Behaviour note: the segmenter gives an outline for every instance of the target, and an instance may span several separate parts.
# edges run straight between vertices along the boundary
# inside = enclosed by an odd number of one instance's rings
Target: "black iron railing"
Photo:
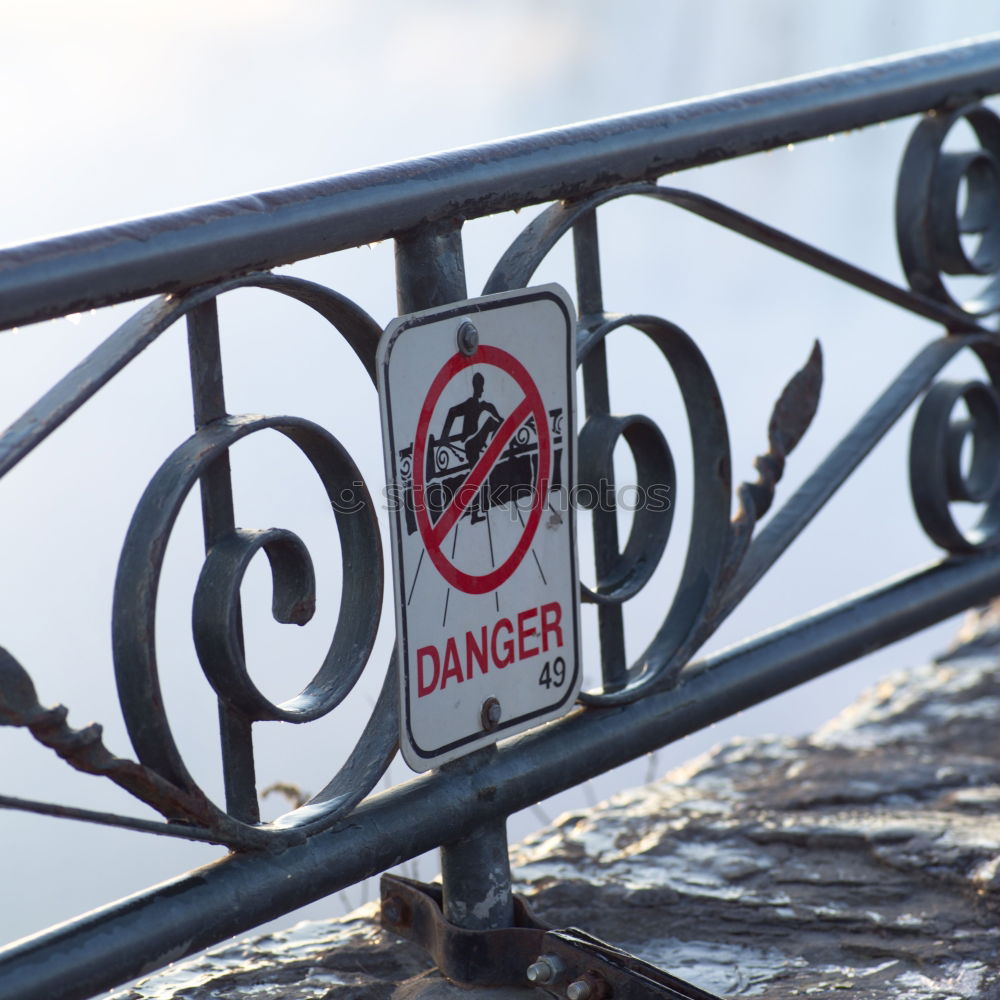
[[[158,294],[0,436],[0,476],[8,472],[174,323],[187,322],[196,432],[163,461],[134,512],[120,559],[111,618],[118,693],[137,760],[114,756],[96,726],[74,730],[63,707],[43,707],[16,653],[0,649],[0,724],[21,727],[80,771],[105,776],[161,814],[160,822],[3,796],[1,806],[223,844],[234,853],[199,870],[0,952],[0,993],[5,997],[86,997],[435,848],[442,847],[445,912],[467,928],[498,926],[511,918],[504,821],[513,812],[1000,593],[1000,343],[992,325],[1000,300],[1000,121],[981,101],[1000,90],[1000,36],[722,96],[579,125],[0,251],[0,329]],[[626,656],[622,608],[651,579],[670,533],[670,516],[644,513],[623,543],[613,508],[593,511],[597,586],[581,589],[582,601],[597,604],[603,681],[569,716],[379,794],[371,794],[397,751],[399,698],[392,668],[355,751],[322,791],[277,821],[259,821],[253,750],[254,722],[308,722],[336,709],[369,663],[383,587],[383,554],[370,494],[356,508],[358,467],[330,431],[298,416],[230,416],[224,393],[216,301],[235,288],[255,287],[297,299],[340,332],[373,378],[380,325],[342,293],[270,268],[382,239],[395,239],[399,309],[408,312],[466,299],[461,226],[489,214],[550,202],[499,259],[484,292],[523,288],[559,240],[572,233],[576,261],[577,347],[586,413],[579,454],[589,476],[613,483],[612,446],[624,437],[642,483],[672,483],[673,467],[663,433],[644,417],[610,415],[605,340],[626,326],[648,336],[675,373],[687,414],[693,455],[692,524],[680,583],[650,644],[632,664]],[[665,318],[606,314],[601,293],[598,209],[616,198],[664,200],[937,324],[942,335],[921,348],[839,444],[758,532],[786,463],[817,410],[823,368],[818,345],[775,403],[755,481],[732,488],[727,424],[715,379],[695,341]],[[906,284],[895,284],[707,197],[654,183],[662,175],[865,125],[920,113],[898,179],[897,236]],[[875,446],[915,402],[910,474],[918,520],[943,553],[938,562],[706,659],[698,651]],[[278,621],[308,622],[315,602],[310,555],[292,532],[236,527],[227,454],[236,442],[269,428],[286,436],[314,465],[333,507],[346,571],[337,629],[320,669],[299,696],[276,705],[249,679],[243,654],[239,586],[251,558],[262,549],[270,559]],[[195,599],[193,628],[200,663],[220,702],[226,804],[206,796],[182,757],[163,707],[156,657],[156,602],[165,549],[182,503],[196,485],[200,488],[206,556]],[[962,351],[978,356],[985,375],[969,382],[935,381],[943,366]],[[983,289],[966,302],[954,299],[948,275],[979,275]],[[953,503],[976,505],[976,525],[955,518]],[[968,126],[965,145],[950,145],[960,122]]]

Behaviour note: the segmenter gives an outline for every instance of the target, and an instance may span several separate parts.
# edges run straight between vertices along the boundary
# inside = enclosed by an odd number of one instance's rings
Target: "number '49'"
[[[565,662],[562,657],[557,657],[552,662],[546,661],[543,667],[538,681],[539,685],[548,689],[554,686],[558,688],[564,684],[566,677]]]

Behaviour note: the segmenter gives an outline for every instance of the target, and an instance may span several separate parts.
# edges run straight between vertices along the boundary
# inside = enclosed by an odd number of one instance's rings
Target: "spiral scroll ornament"
[[[307,805],[268,825],[255,823],[256,810],[221,808],[208,801],[184,765],[165,713],[156,660],[156,597],[167,543],[185,497],[200,482],[204,510],[206,482],[217,494],[221,482],[228,482],[228,452],[239,441],[263,431],[281,434],[308,459],[326,492],[340,542],[343,585],[339,615],[327,654],[306,687],[275,704],[256,687],[246,668],[238,591],[245,572],[257,552],[268,558],[273,582],[272,614],[278,622],[305,625],[313,616],[316,599],[312,559],[301,538],[284,528],[248,529],[225,525],[218,515],[194,596],[192,618],[196,652],[205,675],[219,699],[220,715],[243,741],[239,754],[251,755],[250,725],[266,721],[305,723],[331,712],[353,688],[369,659],[378,625],[383,581],[383,561],[372,499],[353,460],[333,435],[315,423],[298,417],[230,416],[224,410],[214,299],[239,287],[258,287],[297,299],[325,318],[342,335],[371,375],[380,328],[363,310],[331,289],[301,279],[263,274],[250,274],[166,300],[151,313],[137,316],[131,336],[141,340],[156,336],[184,315],[188,316],[197,431],[166,460],[150,482],[134,513],[119,562],[112,619],[115,669],[125,721],[141,765],[176,788],[207,803],[207,825],[222,841],[241,848],[291,842],[336,820],[369,793],[395,752],[398,711],[390,671],[362,738],[334,778]],[[254,795],[252,766],[242,777],[243,797]],[[227,760],[227,798],[232,774]]]
[[[369,660],[378,628],[383,584],[383,560],[373,501],[353,460],[336,438],[317,424],[299,417],[230,416],[224,410],[214,298],[236,287],[257,286],[295,298],[323,316],[340,333],[372,376],[379,326],[353,302],[315,283],[271,274],[251,274],[174,299],[158,322],[164,328],[182,315],[188,314],[197,431],[166,460],[151,480],[133,516],[119,564],[112,619],[114,660],[120,699],[128,730],[141,764],[181,790],[204,797],[182,760],[164,709],[156,658],[156,598],[167,542],[186,496],[201,483],[203,512],[212,507],[212,531],[206,534],[207,552],[193,599],[192,625],[199,662],[219,701],[224,734],[227,799],[225,810],[210,802],[211,826],[235,847],[296,842],[335,821],[367,795],[384,771],[397,748],[398,708],[391,662],[376,706],[358,743],[331,781],[305,805],[269,824],[257,823],[250,725],[268,721],[306,723],[332,712],[354,687]],[[244,650],[239,593],[243,576],[258,552],[268,558],[273,582],[272,616],[281,623],[304,625],[313,617],[316,600],[313,562],[301,538],[284,528],[250,529],[233,526],[228,480],[228,453],[240,440],[264,431],[281,434],[306,457],[321,482],[337,527],[342,561],[340,610],[329,648],[312,679],[300,691],[277,703],[265,696],[248,674]]]
[[[1000,309],[1000,117],[979,104],[955,110],[929,113],[914,130],[903,159],[898,180],[896,206],[896,230],[901,262],[912,289],[942,302],[955,305],[971,315],[984,318]],[[944,276],[980,276],[986,280],[978,293],[960,302],[945,283]],[[956,150],[946,147],[946,141],[956,135],[956,125],[967,123],[979,145],[976,149]]]
[[[610,521],[602,488],[613,480],[613,452],[620,438],[629,447],[636,467],[636,494],[649,498],[658,492],[670,502],[645,504],[635,510],[625,546],[619,546],[616,530],[601,536],[601,524],[595,515],[596,584],[581,583],[582,601],[598,605],[604,689],[581,693],[580,701],[595,705],[622,704],[676,683],[683,666],[731,609],[726,603],[727,590],[749,549],[754,526],[769,507],[786,458],[804,434],[815,413],[822,379],[821,353],[817,344],[805,368],[793,377],[776,404],[768,432],[769,450],[757,459],[758,481],[738,487],[739,511],[731,520],[732,487],[729,436],[721,395],[709,365],[693,339],[675,324],[653,315],[611,315],[602,309],[595,209],[611,200],[635,195],[670,202],[680,193],[651,184],[635,184],[611,189],[579,202],[562,202],[541,213],[514,242],[496,266],[483,292],[490,293],[527,285],[536,269],[564,235],[574,232],[581,317],[577,341],[578,364],[583,370],[588,415],[579,435],[579,499]],[[658,349],[681,391],[692,452],[691,502],[692,520],[681,578],[669,610],[646,649],[629,667],[622,664],[621,607],[650,582],[664,555],[671,530],[677,481],[672,451],[661,428],[645,415],[609,413],[604,341],[622,327],[643,333]],[[607,670],[611,657],[621,663]]]
[[[936,544],[953,553],[967,553],[1000,545],[1000,394],[995,384],[978,381],[958,381],[942,380],[932,386],[923,399],[913,426],[909,461],[911,492],[917,515],[926,533]],[[972,528],[963,529],[955,518],[952,504],[976,505],[982,509]]]
[[[627,327],[643,332],[658,347],[680,387],[688,419],[693,455],[693,521],[678,596],[647,649],[629,671],[629,686],[622,692],[583,693],[580,700],[600,705],[632,699],[638,690],[665,679],[658,666],[670,664],[710,602],[724,567],[729,538],[730,468],[728,433],[720,395],[709,366],[691,338],[677,326],[655,316],[623,316],[601,325],[581,340],[577,360],[583,365],[590,353],[613,331]],[[591,413],[580,432],[580,489],[611,481],[614,446],[622,437],[632,452],[637,474],[637,487],[648,497],[654,497],[654,487],[663,491],[666,503],[648,502],[635,512],[627,542],[611,559],[593,588],[581,583],[582,600],[600,605],[622,605],[636,595],[651,579],[664,554],[672,524],[676,479],[672,452],[660,428],[646,416]]]
[[[398,747],[398,696],[392,656],[376,703],[359,741],[330,781],[306,803],[271,823],[258,823],[250,726],[263,721],[306,723],[332,711],[353,688],[370,658],[379,621],[383,584],[383,559],[372,499],[353,460],[333,435],[315,423],[298,417],[232,416],[225,411],[216,298],[235,289],[253,287],[285,295],[319,313],[348,344],[373,380],[380,326],[355,303],[331,289],[302,279],[265,273],[252,273],[154,300],[125,322],[92,357],[87,379],[74,384],[69,393],[75,407],[181,319],[187,318],[196,432],[166,459],[149,483],[133,515],[118,565],[112,619],[114,664],[121,706],[138,762],[116,756],[103,745],[100,725],[70,728],[65,707],[40,705],[27,672],[10,654],[0,648],[0,725],[22,727],[78,770],[108,778],[161,814],[168,823],[3,797],[0,805],[251,849],[293,844],[337,821],[363,799],[383,775]],[[253,530],[234,526],[228,452],[239,441],[265,430],[285,436],[310,462],[326,493],[339,538],[342,564],[341,606],[329,649],[309,684],[277,704],[257,689],[246,668],[239,597],[240,584],[252,559],[261,552],[270,564],[273,586],[272,614],[278,622],[303,625],[313,617],[316,601],[313,561],[301,538],[283,528]],[[193,630],[199,662],[219,701],[227,801],[222,809],[202,791],[183,763],[165,712],[156,659],[156,600],[166,547],[182,505],[196,484],[200,485],[207,552],[193,599]]]
[[[350,456],[333,436],[313,422],[293,417],[238,416],[215,421],[199,430],[169,457],[150,482],[136,510],[125,541],[116,584],[113,613],[113,645],[120,700],[132,741],[141,761],[181,789],[198,788],[181,759],[162,705],[154,641],[157,590],[168,539],[186,496],[203,475],[239,440],[264,430],[278,431],[302,451],[320,478],[337,520],[343,563],[343,590],[339,619],[327,654],[315,675],[302,691],[277,705],[264,697],[247,672],[238,619],[238,594],[243,575],[255,553],[262,550],[270,562],[273,580],[273,616],[279,621],[302,624],[311,619],[315,598],[312,562],[302,540],[287,530],[274,528],[262,531],[235,530],[209,549],[195,593],[193,616],[195,642],[202,668],[220,700],[249,721],[308,722],[333,710],[351,690],[368,661],[377,630],[382,578],[381,548],[373,503]],[[220,814],[215,819],[228,824],[236,821]]]

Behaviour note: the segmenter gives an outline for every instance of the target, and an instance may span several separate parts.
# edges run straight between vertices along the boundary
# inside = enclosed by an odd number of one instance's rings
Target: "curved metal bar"
[[[638,195],[669,203],[717,224],[915,314],[960,331],[983,330],[968,313],[915,291],[899,287],[859,267],[793,236],[706,196],[683,190],[646,183],[636,183],[606,190],[582,201],[558,203],[545,210],[518,236],[495,267],[484,288],[484,294],[526,286],[537,267],[555,245],[578,221],[601,205],[622,197]]]
[[[634,596],[648,583],[661,559],[670,534],[674,511],[673,495],[676,487],[674,462],[668,443],[657,425],[647,417],[639,415],[623,416],[596,414],[589,417],[580,434],[578,503],[582,506],[604,506],[611,475],[614,448],[619,438],[623,438],[631,450],[637,473],[636,494],[633,523],[624,549],[599,578],[595,591],[581,583],[581,594],[583,602],[599,604],[620,604]]]
[[[1000,480],[1000,402],[995,387],[976,382],[941,381],[932,386],[925,397],[914,422],[910,452],[910,484],[916,510],[925,532],[940,546],[952,552],[968,552],[995,546],[1000,540],[1000,506],[997,487]],[[968,531],[960,529],[950,511],[951,501],[985,502],[986,508],[976,526]],[[968,437],[974,441],[969,471],[962,470],[961,453]],[[967,405],[969,417],[959,422],[952,420],[953,410],[959,401]]]
[[[340,612],[329,652],[316,676],[299,696],[282,706],[271,706],[248,680],[238,641],[233,636],[232,614],[227,614],[221,631],[204,616],[218,601],[205,596],[223,591],[216,612],[232,611],[232,581],[217,582],[218,567],[227,573],[234,567],[228,559],[214,562],[211,555],[201,581],[195,615],[199,652],[225,663],[212,662],[208,670],[220,696],[245,710],[247,717],[305,721],[319,717],[337,705],[356,682],[368,660],[378,627],[382,574],[381,544],[373,505],[366,491],[359,501],[355,492],[362,478],[346,451],[327,431],[309,421],[291,417],[228,417],[206,425],[178,448],[154,475],[137,507],[125,540],[116,580],[112,618],[114,660],[120,700],[129,734],[141,762],[186,791],[198,788],[182,761],[165,715],[158,677],[155,648],[155,614],[160,572],[169,536],[184,500],[203,472],[238,440],[264,429],[274,429],[285,435],[305,453],[319,475],[335,513],[341,540],[344,587]],[[342,502],[341,488],[351,491],[349,507]],[[219,822],[234,822],[229,815],[216,811]],[[238,828],[254,829],[240,822]]]
[[[335,708],[353,687],[366,664],[378,628],[378,609],[370,617],[360,614],[373,596],[365,591],[360,565],[381,562],[377,532],[369,531],[375,518],[353,518],[350,513],[338,518],[344,552],[344,595],[337,629],[318,673],[299,694],[277,705],[264,696],[248,675],[237,611],[240,585],[253,556],[263,548],[269,559],[273,580],[275,619],[283,623],[304,625],[312,618],[315,607],[315,582],[311,558],[301,538],[281,528],[250,532],[240,528],[211,547],[207,555],[195,593],[193,611],[193,631],[200,664],[217,695],[251,721],[269,720],[302,723],[317,719]],[[357,471],[353,465],[339,469],[330,462],[331,452],[328,448],[323,476],[329,477]],[[154,480],[140,505],[153,497],[159,500],[163,493],[153,493]],[[160,522],[149,534],[171,531]],[[364,505],[371,512],[373,506],[366,490]],[[352,593],[361,576],[361,593]],[[176,469],[170,459],[164,468]],[[133,544],[143,544],[130,533]],[[345,524],[354,529],[348,534]]]
[[[278,819],[272,825],[276,828],[304,829],[309,834],[326,827],[351,811],[372,789],[387,769],[398,749],[400,724],[397,652],[394,647],[378,698],[365,728],[352,752],[333,779],[306,804]]]
[[[150,303],[128,320],[44,395],[0,436],[0,477],[6,473],[175,322],[199,306],[226,292],[247,287],[267,289],[292,297],[320,313],[340,332],[359,358],[373,381],[375,352],[381,328],[363,309],[342,295],[321,285],[302,279],[265,273],[251,273],[220,283],[191,290],[181,297],[167,296]]]
[[[901,260],[909,283],[917,291],[976,316],[985,317],[1000,309],[1000,117],[979,104],[925,116],[912,133],[899,173],[896,201],[896,230]],[[941,274],[989,276],[984,288],[972,299],[960,304],[944,284]],[[946,152],[943,145],[956,124],[964,120],[971,127],[981,147],[973,152]],[[977,239],[974,248],[963,242],[963,236]]]
[[[589,332],[578,345],[578,364],[613,331],[626,326],[646,334],[659,349],[675,374],[687,414],[693,453],[693,517],[690,539],[676,597],[653,641],[630,669],[627,686],[617,691],[585,692],[579,697],[585,704],[610,705],[629,702],[654,685],[668,684],[679,668],[674,658],[711,603],[725,566],[730,541],[729,518],[731,487],[728,433],[721,397],[710,368],[692,339],[675,325],[655,316],[625,316],[616,318]],[[658,533],[645,541],[649,548],[643,555],[654,570],[667,538]],[[592,439],[581,435],[581,452]],[[640,558],[626,547],[626,556]],[[581,468],[588,460],[581,457]]]
[[[910,453],[910,483],[913,502],[922,527],[935,543],[953,553],[966,554],[997,546],[1000,542],[1000,395],[997,378],[1000,373],[1000,348],[995,341],[979,345],[977,350],[991,377],[990,382],[940,380],[929,389],[917,413],[912,430]],[[949,507],[955,501],[983,505],[978,522],[969,529],[959,527]],[[954,420],[954,410],[960,401],[966,407],[967,417]],[[971,451],[967,463],[962,460],[966,441],[971,441]]]

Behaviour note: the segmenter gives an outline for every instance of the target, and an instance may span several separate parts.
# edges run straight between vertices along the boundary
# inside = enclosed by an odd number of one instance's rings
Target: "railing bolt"
[[[488,732],[494,731],[498,726],[502,716],[502,709],[499,701],[494,697],[490,697],[485,700],[482,706],[481,713],[482,728]]]
[[[403,908],[400,900],[393,896],[383,901],[381,911],[382,918],[389,923],[395,925],[402,923],[403,913]]]
[[[565,970],[564,963],[555,955],[542,955],[526,969],[526,977],[530,982],[538,984],[550,984],[557,980]]]
[[[581,979],[570,983],[566,990],[567,1000],[590,1000],[592,990],[589,983]]]
[[[471,321],[467,320],[463,320],[458,329],[457,336],[458,347],[462,354],[470,356],[476,353],[479,345],[479,334],[477,329]]]

